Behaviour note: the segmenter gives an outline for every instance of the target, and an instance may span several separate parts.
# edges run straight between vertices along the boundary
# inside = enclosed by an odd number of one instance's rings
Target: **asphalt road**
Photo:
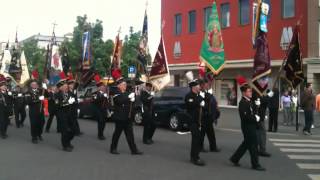
[[[234,167],[229,163],[228,159],[242,141],[242,136],[239,130],[239,118],[235,109],[224,109],[216,133],[218,145],[223,151],[219,153],[204,153],[200,155],[208,164],[204,167],[199,167],[189,164],[190,134],[181,135],[163,128],[157,129],[154,139],[156,143],[150,146],[142,144],[142,129],[139,125],[134,127],[137,147],[145,153],[141,156],[131,156],[123,133],[118,148],[120,155],[112,155],[108,152],[114,127],[113,123],[108,123],[105,131],[106,141],[97,140],[96,122],[88,120],[80,120],[80,125],[84,135],[74,139],[73,143],[75,147],[74,152],[68,153],[61,150],[60,135],[51,130],[51,133],[44,133],[44,141],[36,145],[31,143],[29,124],[21,129],[17,129],[13,126],[9,126],[9,138],[5,140],[0,140],[0,180],[104,180],[109,179],[118,180],[181,180],[209,179],[228,180],[240,179],[251,180],[281,180],[308,180],[310,176],[320,174],[320,140],[320,129],[314,129],[315,135],[311,136],[304,136],[299,132],[295,132],[294,127],[280,127],[279,132],[268,134],[268,147],[268,151],[272,154],[272,158],[260,158],[261,164],[268,170],[264,172],[258,172],[250,169],[250,159],[248,153],[241,161],[241,167]],[[302,152],[294,152],[298,150],[302,148]],[[312,176],[314,180],[320,177]]]

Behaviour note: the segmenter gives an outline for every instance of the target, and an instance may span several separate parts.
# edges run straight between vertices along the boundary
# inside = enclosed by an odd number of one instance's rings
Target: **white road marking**
[[[273,142],[286,142],[290,143],[288,142],[297,143],[320,143],[320,140],[316,140],[304,139],[276,139],[270,138],[269,140]]]
[[[288,156],[290,159],[299,160],[320,160],[320,155],[288,155]]]
[[[303,148],[297,148],[299,149],[295,148],[280,148],[280,151],[284,152],[297,153],[320,153],[320,149]]]
[[[310,174],[308,174],[308,177],[312,180],[320,180],[320,175]]]
[[[301,169],[317,170],[320,170],[320,164],[319,163],[315,164],[317,163],[297,163],[297,166]]]
[[[315,147],[319,148],[320,146],[320,144],[306,144],[292,143],[272,143],[276,146],[289,147]]]

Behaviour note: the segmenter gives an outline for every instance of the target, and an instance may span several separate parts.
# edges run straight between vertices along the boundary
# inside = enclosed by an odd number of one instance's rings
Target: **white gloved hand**
[[[155,95],[155,92],[153,91],[151,91],[150,95],[153,96]]]
[[[106,98],[108,98],[108,94],[106,93],[105,93],[102,95]]]
[[[135,93],[130,93],[128,97],[130,99],[134,98],[135,97]]]
[[[9,90],[7,94],[10,96],[12,96],[12,92],[10,91]]]
[[[39,100],[42,101],[44,100],[44,96],[39,96]]]
[[[212,95],[213,94],[213,90],[211,88],[210,90],[209,88],[208,93]]]
[[[73,98],[69,98],[68,102],[69,104],[73,104],[75,101],[75,99]]]
[[[131,98],[130,99],[131,102],[135,102],[135,97]]]
[[[20,93],[19,92],[18,97],[22,97],[22,94]]]
[[[260,117],[257,115],[255,115],[256,121],[259,122],[260,121]]]
[[[47,85],[44,83],[42,83],[42,88],[46,90],[47,90]]]
[[[261,104],[260,98],[259,98],[255,101],[255,105],[260,106]]]
[[[201,101],[200,106],[203,107],[205,106],[205,101]]]
[[[268,97],[270,97],[270,98],[274,96],[274,92],[272,91],[271,90],[268,94],[267,93]]]
[[[205,98],[205,93],[201,91],[199,94],[202,98]]]

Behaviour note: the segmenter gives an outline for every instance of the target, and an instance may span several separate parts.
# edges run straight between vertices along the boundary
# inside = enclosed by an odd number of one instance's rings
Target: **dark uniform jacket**
[[[105,95],[106,93],[98,91],[93,94],[93,101],[94,107],[100,112],[98,113],[103,113],[104,116],[107,116],[108,105],[109,105],[108,97],[105,97],[104,93]]]
[[[153,106],[153,96],[150,94],[151,93],[145,90],[144,90],[142,91],[141,92],[141,96],[140,96],[143,106],[143,110],[144,114],[148,114],[148,116],[152,116]]]
[[[55,93],[53,92],[48,92],[48,107],[49,113],[53,113],[56,112],[55,96]]]
[[[200,95],[196,94],[191,91],[185,97],[185,101],[187,113],[188,114],[190,118],[189,123],[195,124],[193,123],[199,124],[200,108],[201,108],[200,104],[203,100],[203,99]]]
[[[206,123],[211,123],[220,117],[220,111],[219,111],[217,102],[214,96],[211,94],[207,92],[205,92],[205,99],[204,97],[205,102],[205,106],[203,108],[203,120],[207,122],[203,122]]]
[[[9,96],[6,91],[5,93],[0,92],[0,118],[7,118],[9,115],[9,108],[8,104],[9,100]]]
[[[20,91],[14,91],[13,94],[13,100],[14,108],[17,109],[25,108],[26,103],[25,101],[25,97],[24,93],[23,93]]]
[[[241,121],[241,125],[242,131],[246,132],[247,131],[249,130],[256,129],[258,124],[255,117],[253,103],[249,100],[243,97],[242,98],[239,103],[239,112]]]
[[[131,103],[129,97],[128,98],[129,94],[128,92],[121,93],[119,92],[113,96],[114,106],[114,112],[112,116],[113,120],[116,122],[124,122],[129,121],[130,103]]]
[[[40,96],[42,96],[42,90],[40,89],[36,89],[34,90],[33,89],[29,90],[25,95],[25,100],[27,105],[28,103],[29,107],[29,111],[32,112],[39,113],[43,111],[43,105],[40,104],[42,104],[40,100],[39,99]],[[45,92],[44,96],[48,95]],[[40,107],[42,106],[42,108],[40,111]]]

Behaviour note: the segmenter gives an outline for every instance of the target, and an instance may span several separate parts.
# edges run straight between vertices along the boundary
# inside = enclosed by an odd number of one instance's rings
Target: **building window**
[[[189,14],[189,18],[188,16],[189,23],[188,27],[189,29],[189,33],[193,33],[196,32],[196,11],[192,10],[194,11],[190,11]]]
[[[175,35],[180,35],[182,32],[182,15],[180,14],[176,14],[175,17],[175,28],[174,32],[175,30]]]
[[[240,25],[245,25],[249,24],[250,11],[249,0],[239,0],[239,15]]]
[[[210,16],[212,12],[212,7],[206,7],[208,8],[204,8],[204,16],[203,21],[204,19],[203,23],[204,21],[203,25],[204,23],[204,31],[206,31],[210,20]]]
[[[224,3],[226,4],[221,4],[221,24],[222,28],[230,27],[230,4],[228,3]]]
[[[295,0],[282,0],[282,17],[285,18],[290,18],[295,16]]]

